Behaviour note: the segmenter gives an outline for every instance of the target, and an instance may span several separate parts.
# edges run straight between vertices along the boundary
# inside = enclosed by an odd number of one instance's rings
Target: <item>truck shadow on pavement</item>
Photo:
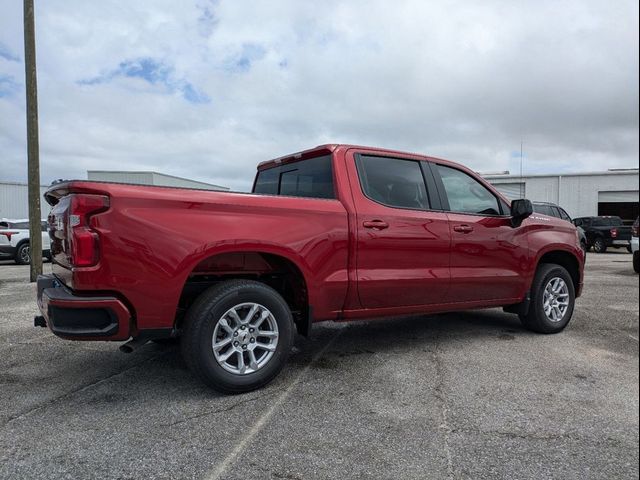
[[[517,316],[497,310],[486,310],[375,320],[370,320],[348,323],[325,322],[314,325],[310,338],[298,336],[288,361],[281,374],[273,383],[276,388],[280,388],[308,367],[312,369],[340,369],[344,365],[353,363],[356,357],[364,357],[377,354],[390,355],[417,355],[431,352],[450,343],[472,343],[493,338],[497,341],[511,341],[523,336],[536,335],[522,328]],[[138,350],[134,356],[143,353],[150,354],[154,360],[145,361],[144,369],[148,377],[167,383],[182,383],[180,389],[183,395],[189,390],[197,396],[204,392],[210,396],[220,395],[205,387],[190,373],[182,359],[178,345],[158,345],[150,343]]]

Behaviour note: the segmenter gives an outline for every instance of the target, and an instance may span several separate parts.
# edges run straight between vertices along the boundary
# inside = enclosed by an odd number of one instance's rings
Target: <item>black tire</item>
[[[524,327],[535,332],[547,334],[557,333],[563,330],[567,325],[571,319],[575,305],[575,289],[572,278],[564,267],[556,264],[541,264],[536,273],[531,289],[531,301],[527,315],[520,315],[520,319]],[[569,304],[567,310],[561,320],[555,322],[550,320],[545,313],[543,304],[544,300],[544,291],[550,281],[555,278],[559,278],[563,280],[567,286],[569,297]]]
[[[580,245],[583,251],[586,252],[590,249],[589,248],[586,242],[587,241],[581,240],[580,243]]]
[[[21,265],[25,265],[30,264],[31,259],[30,252],[30,248],[29,243],[23,243],[18,246],[14,259],[16,264]]]
[[[640,251],[637,251],[633,253],[633,266],[634,270],[636,273],[640,273]]]
[[[181,351],[186,363],[193,373],[211,388],[223,393],[240,393],[258,389],[273,380],[280,372],[288,359],[294,339],[294,326],[290,309],[282,297],[272,288],[259,282],[246,280],[229,280],[210,288],[201,294],[189,309],[185,318],[181,342]],[[244,303],[257,303],[267,308],[272,314],[278,329],[278,338],[274,353],[262,367],[251,373],[235,374],[224,369],[216,359],[211,346],[215,327],[229,309]]]
[[[605,242],[603,238],[599,237],[594,240],[593,245],[594,252],[599,253],[604,253],[607,251],[607,247]]]

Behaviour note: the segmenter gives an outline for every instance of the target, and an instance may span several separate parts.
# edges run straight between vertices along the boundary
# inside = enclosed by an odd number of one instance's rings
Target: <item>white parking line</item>
[[[287,399],[295,387],[310,368],[327,350],[335,341],[343,330],[341,328],[334,336],[312,359],[302,370],[292,382],[274,402],[270,408],[262,415],[249,431],[239,442],[226,458],[204,477],[210,480],[219,480],[222,476],[235,461],[253,439],[264,427],[276,411]]]

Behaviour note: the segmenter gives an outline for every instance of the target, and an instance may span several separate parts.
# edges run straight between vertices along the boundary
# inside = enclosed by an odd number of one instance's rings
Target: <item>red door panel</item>
[[[527,239],[522,228],[511,228],[510,219],[505,217],[488,217],[449,212],[448,216],[451,227],[452,241],[451,264],[451,284],[447,298],[447,302],[477,301],[520,297],[525,287],[524,282],[528,259]]]
[[[446,213],[419,209],[398,208],[381,204],[364,195],[359,179],[353,151],[349,151],[345,157],[356,213],[356,273],[357,289],[362,308],[384,308],[442,303],[449,286],[450,230]],[[389,201],[407,201],[403,191],[389,197]]]

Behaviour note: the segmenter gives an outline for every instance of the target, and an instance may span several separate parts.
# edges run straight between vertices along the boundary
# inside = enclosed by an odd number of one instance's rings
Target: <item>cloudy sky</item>
[[[606,1],[390,1],[366,0],[307,2],[292,0],[248,1],[235,0],[195,1],[35,0],[40,120],[41,174],[43,185],[57,178],[86,178],[86,169],[153,170],[242,189],[249,189],[257,162],[324,143],[355,143],[419,152],[456,160],[481,171],[518,170],[520,142],[524,142],[526,172],[585,171],[638,165],[638,0]],[[26,165],[22,1],[2,0],[0,23],[0,180],[26,181]]]

